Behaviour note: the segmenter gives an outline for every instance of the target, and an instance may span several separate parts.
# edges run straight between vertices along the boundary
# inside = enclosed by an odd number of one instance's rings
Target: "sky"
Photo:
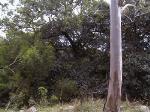
[[[110,3],[110,0],[103,0],[106,1],[108,3]]]
[[[11,10],[12,10],[12,11],[16,9],[17,5],[19,2],[19,0],[14,0],[14,4],[13,5],[9,5],[8,10],[8,11]],[[6,36],[2,29],[0,29],[0,37],[5,37]],[[2,9],[0,5],[0,18],[3,18],[5,14],[2,13]],[[0,0],[0,3],[4,4],[5,3],[9,3],[10,0]]]
[[[12,10],[13,11],[14,9],[14,12],[16,8],[18,3],[19,3],[19,0],[14,0],[14,1],[13,5],[9,5],[9,6],[8,10]],[[0,29],[0,37],[6,37],[5,33],[1,30],[3,29]],[[7,3],[11,0],[0,0],[0,3],[4,4],[2,3]],[[0,18],[3,18],[4,15],[3,15],[1,10],[3,9],[0,7],[0,16],[1,14]],[[103,0],[106,1],[108,4],[110,0]],[[98,1],[99,1],[100,0],[98,0]]]

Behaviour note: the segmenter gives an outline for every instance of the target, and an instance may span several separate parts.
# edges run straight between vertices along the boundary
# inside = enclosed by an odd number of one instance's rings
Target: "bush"
[[[39,87],[38,89],[39,101],[40,105],[47,105],[48,103],[47,94],[48,90],[44,87]]]
[[[65,80],[64,78],[62,79],[57,81],[55,87],[55,94],[59,99],[61,101],[69,101],[73,98],[76,97],[78,93],[78,89],[75,81],[71,80],[66,78]]]
[[[59,102],[59,98],[57,96],[53,95],[50,97],[50,103],[53,104],[57,104]]]
[[[17,110],[21,108],[26,105],[27,106],[28,99],[26,91],[23,90],[17,93],[10,93],[10,99],[7,105],[7,109],[10,108],[14,108],[12,109]]]

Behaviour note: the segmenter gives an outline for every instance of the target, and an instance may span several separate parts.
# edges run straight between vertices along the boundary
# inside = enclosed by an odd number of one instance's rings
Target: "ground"
[[[102,100],[95,100],[89,99],[89,100],[84,102],[84,103],[81,104],[78,100],[73,101],[72,103],[66,104],[59,104],[52,106],[35,106],[38,108],[38,112],[102,112],[103,110],[104,101]],[[121,108],[123,111],[124,112],[148,112],[146,111],[141,111],[139,108],[139,106],[140,104],[133,105],[131,102],[129,106],[129,103],[125,102],[123,102]],[[18,111],[7,110],[9,111],[4,111],[4,109],[0,109],[0,112],[16,112]]]

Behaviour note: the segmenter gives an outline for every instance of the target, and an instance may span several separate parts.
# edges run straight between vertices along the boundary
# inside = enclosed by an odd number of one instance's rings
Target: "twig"
[[[133,21],[130,17],[125,14],[123,15],[132,22],[133,22]]]
[[[135,18],[138,17],[145,15],[150,13],[150,12],[148,12],[135,16]]]
[[[16,56],[15,60],[10,64],[7,66],[9,67],[16,63],[16,62],[19,57],[19,56],[20,55]]]
[[[9,66],[5,66],[7,67],[4,67],[4,69],[8,69],[9,70],[14,74],[15,74],[14,70],[12,70]]]

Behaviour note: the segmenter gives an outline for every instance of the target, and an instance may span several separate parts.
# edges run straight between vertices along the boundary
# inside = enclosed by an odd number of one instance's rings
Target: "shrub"
[[[62,79],[57,81],[55,87],[55,94],[59,99],[61,101],[70,101],[72,97],[73,98],[76,97],[78,93],[78,89],[75,81],[71,80],[67,78],[65,80],[64,78]]]
[[[8,109],[9,108],[14,108],[12,109],[17,110],[21,108],[25,105],[27,105],[28,98],[27,95],[26,91],[23,90],[17,93],[10,93],[10,99],[8,103],[6,108]]]
[[[40,105],[47,105],[48,104],[47,95],[48,90],[44,87],[39,87],[38,89],[39,101]]]
[[[53,104],[57,104],[59,102],[59,98],[55,95],[52,95],[50,98],[50,103]]]

